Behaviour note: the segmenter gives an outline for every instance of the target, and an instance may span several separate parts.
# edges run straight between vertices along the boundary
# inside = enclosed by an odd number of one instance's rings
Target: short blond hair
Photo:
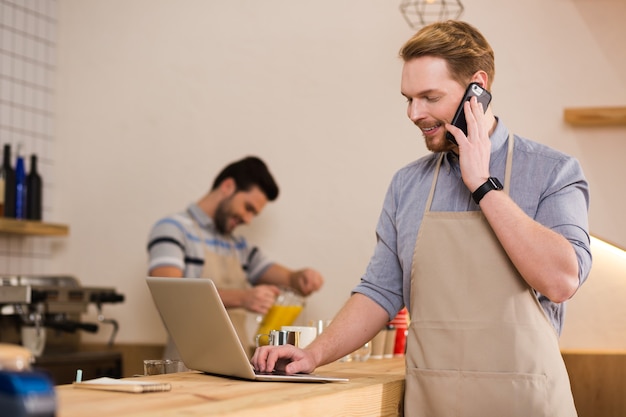
[[[488,76],[488,82],[487,89],[490,89],[495,75],[495,58],[493,50],[483,35],[474,27],[465,22],[452,20],[438,22],[425,26],[403,45],[400,51],[400,56],[405,62],[424,56],[432,56],[441,58],[446,61],[451,77],[462,85],[466,85],[475,73],[480,70],[484,71]]]

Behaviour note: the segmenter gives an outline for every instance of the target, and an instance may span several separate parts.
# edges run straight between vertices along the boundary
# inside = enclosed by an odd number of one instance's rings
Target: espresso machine
[[[75,378],[77,369],[81,369],[86,380],[103,376],[118,378],[122,376],[122,355],[114,350],[114,341],[119,328],[118,322],[104,316],[104,305],[124,302],[124,296],[113,288],[103,287],[86,287],[74,276],[48,276],[44,275],[32,276],[17,275],[0,277],[0,343],[23,345],[32,351],[35,357],[33,368],[46,372],[57,385],[71,383]],[[109,331],[108,346],[100,350],[85,350],[81,348],[81,332],[95,333]],[[84,323],[81,319],[81,315],[86,312],[90,304],[97,308],[97,321]]]

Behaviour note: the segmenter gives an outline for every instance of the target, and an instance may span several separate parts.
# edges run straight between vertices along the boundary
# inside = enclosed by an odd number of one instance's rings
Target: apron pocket
[[[406,378],[405,415],[418,417],[503,417],[540,417],[547,416],[546,411],[547,394],[546,385],[547,376],[539,374],[531,374],[488,372],[475,372],[432,370],[408,368]]]

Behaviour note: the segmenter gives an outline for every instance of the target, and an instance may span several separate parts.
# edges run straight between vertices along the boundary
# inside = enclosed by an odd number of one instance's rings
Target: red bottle
[[[399,311],[395,318],[388,323],[395,326],[397,330],[396,335],[394,351],[394,356],[404,356],[406,351],[406,342],[408,331],[409,318],[407,309],[403,307],[403,309]]]

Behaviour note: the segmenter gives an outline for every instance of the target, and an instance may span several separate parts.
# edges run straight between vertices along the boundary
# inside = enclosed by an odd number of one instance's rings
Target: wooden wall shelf
[[[626,126],[626,107],[592,107],[588,108],[566,108],[564,111],[564,118],[567,123],[577,126]]]
[[[69,234],[69,228],[67,225],[48,223],[37,221],[23,220],[19,220],[7,218],[0,218],[0,234],[28,235],[33,236],[65,236]]]

